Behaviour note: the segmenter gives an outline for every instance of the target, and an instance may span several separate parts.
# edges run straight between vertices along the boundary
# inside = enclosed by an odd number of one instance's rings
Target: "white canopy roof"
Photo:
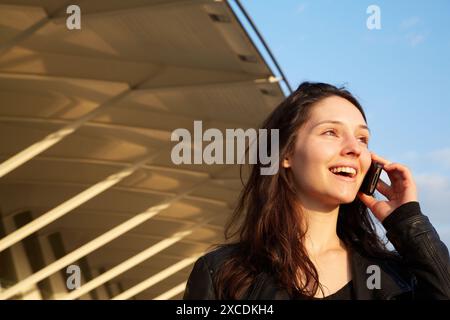
[[[203,120],[203,128],[257,128],[266,115],[285,97],[278,82],[226,1],[200,0],[91,0],[78,2],[81,12],[81,30],[69,30],[66,26],[67,13],[65,1],[1,0],[0,7],[0,206],[8,238],[0,239],[6,247],[15,248],[34,231],[41,243],[49,241],[48,236],[57,233],[62,237],[65,255],[83,246],[87,250],[70,264],[77,264],[82,255],[88,263],[92,279],[104,271],[114,270],[91,289],[85,287],[86,293],[107,283],[118,286],[112,297],[142,283],[129,298],[152,299],[184,283],[193,265],[188,264],[161,280],[144,283],[146,279],[195,254],[200,254],[213,244],[222,241],[224,224],[233,208],[241,187],[238,165],[174,165],[170,157],[172,131],[178,128],[193,129],[193,120]],[[34,282],[24,283],[34,271],[28,273],[20,271],[25,266],[15,264],[19,289],[22,293]],[[24,211],[31,211],[32,222],[17,230],[13,217]],[[44,251],[45,267],[57,259]],[[181,298],[183,291],[175,290],[164,297]],[[112,230],[119,225],[129,226],[136,224],[130,231]],[[98,243],[99,237],[110,231],[112,238]],[[53,297],[67,298],[68,291],[54,292]],[[191,232],[182,238],[171,238],[176,232]],[[143,252],[142,263],[130,258]],[[81,289],[91,278],[84,275]],[[142,216],[141,223],[129,221]],[[174,242],[161,247],[163,240]],[[131,166],[130,171],[113,176]],[[152,216],[137,215],[150,211]],[[144,251],[159,243],[159,247]],[[122,263],[122,269],[112,269]],[[90,298],[85,292],[80,297]]]

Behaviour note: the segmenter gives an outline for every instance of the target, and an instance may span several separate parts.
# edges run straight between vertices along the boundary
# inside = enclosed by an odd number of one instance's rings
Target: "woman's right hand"
[[[418,201],[417,188],[411,173],[407,167],[398,163],[393,163],[371,152],[372,160],[381,164],[388,175],[392,185],[389,185],[380,178],[375,188],[389,200],[378,200],[373,197],[360,192],[358,194],[359,199],[371,210],[378,220],[382,221],[396,209],[406,203],[413,201]]]

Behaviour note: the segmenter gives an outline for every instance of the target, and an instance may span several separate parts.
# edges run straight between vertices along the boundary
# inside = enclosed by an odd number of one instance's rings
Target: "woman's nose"
[[[356,155],[360,155],[362,151],[363,147],[362,148],[361,143],[356,137],[352,136],[345,138],[345,139],[343,143],[343,153],[346,154],[352,153]]]

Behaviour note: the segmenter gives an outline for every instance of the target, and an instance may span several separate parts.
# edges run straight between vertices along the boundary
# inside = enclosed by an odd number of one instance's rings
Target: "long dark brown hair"
[[[232,244],[235,248],[229,258],[221,266],[213,281],[218,299],[239,299],[244,298],[255,277],[263,272],[272,276],[280,287],[284,288],[292,298],[299,294],[313,296],[319,287],[323,291],[318,278],[318,272],[310,259],[304,246],[304,237],[306,232],[303,227],[301,211],[293,180],[292,172],[279,164],[279,171],[273,175],[260,175],[261,164],[259,162],[251,166],[249,176],[240,195],[237,205],[225,228],[225,238],[227,242],[218,247]],[[359,110],[367,122],[363,109],[355,97],[343,87],[339,88],[323,83],[304,82],[278,106],[272,112],[261,127],[268,130],[279,129],[279,156],[280,162],[292,153],[299,129],[309,118],[313,106],[323,99],[332,96],[338,96],[348,100]],[[337,234],[347,247],[373,257],[386,257],[391,255],[377,233],[375,225],[366,206],[357,197],[352,203],[340,205],[337,226]],[[303,278],[299,279],[299,271]]]

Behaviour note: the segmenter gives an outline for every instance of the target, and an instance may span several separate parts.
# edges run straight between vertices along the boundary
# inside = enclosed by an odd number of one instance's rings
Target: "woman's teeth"
[[[349,177],[354,177],[356,174],[356,170],[354,168],[348,167],[336,167],[338,168],[333,168],[329,170],[333,173],[335,173],[344,172],[349,174],[351,176]]]

